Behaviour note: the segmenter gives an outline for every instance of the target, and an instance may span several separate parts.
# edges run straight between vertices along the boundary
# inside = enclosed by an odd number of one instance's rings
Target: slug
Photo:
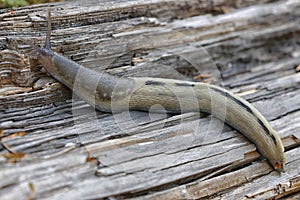
[[[172,113],[177,113],[194,111],[198,112],[202,111],[210,113],[214,116],[224,121],[229,125],[237,130],[256,145],[258,150],[268,161],[273,168],[280,172],[284,170],[285,161],[284,148],[281,139],[258,110],[252,106],[249,102],[220,87],[204,83],[183,81],[171,79],[153,78],[148,77],[124,78],[117,77],[104,72],[97,72],[82,66],[52,51],[50,43],[51,23],[51,18],[50,11],[48,11],[48,29],[44,48],[32,45],[38,55],[38,59],[45,69],[56,79],[68,87],[80,97],[100,111],[111,112],[120,112],[128,110],[137,110],[148,111],[150,107],[157,104],[163,107],[165,112]],[[162,111],[160,106],[156,111]]]

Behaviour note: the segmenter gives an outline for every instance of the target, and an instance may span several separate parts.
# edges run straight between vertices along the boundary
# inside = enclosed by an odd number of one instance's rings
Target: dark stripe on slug
[[[213,88],[211,89],[219,93],[235,102],[237,104],[244,108],[255,117],[257,121],[264,130],[266,134],[272,138],[273,142],[277,145],[276,139],[273,134],[270,133],[270,131],[265,125],[255,114],[250,107],[246,105],[238,99],[232,96],[228,93],[225,91],[220,90],[216,88]]]
[[[269,130],[260,119],[257,119],[257,120],[260,125],[268,135],[270,135]]]
[[[220,90],[216,88],[212,88],[212,90],[213,90],[223,95],[223,96],[227,97],[233,101],[237,104],[244,108],[250,113],[254,115],[254,113],[250,107],[246,105],[238,99],[232,96],[225,91]]]
[[[275,145],[277,145],[277,142],[275,136],[272,134],[270,134],[271,137]]]
[[[193,87],[196,85],[189,83],[175,83],[176,86],[180,86],[189,87]]]
[[[261,120],[257,118],[257,120],[260,125],[268,135],[272,138],[273,142],[277,145],[276,139],[273,134],[271,134],[269,130]]]
[[[229,98],[239,105],[247,110],[247,112],[248,112],[254,115],[254,113],[250,107],[246,105],[238,99],[230,95],[229,94]]]
[[[149,80],[145,82],[145,85],[165,85],[165,83],[157,81],[155,81]]]

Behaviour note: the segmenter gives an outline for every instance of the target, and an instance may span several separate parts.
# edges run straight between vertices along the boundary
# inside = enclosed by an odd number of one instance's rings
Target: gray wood
[[[15,9],[13,14],[8,10],[0,10],[0,134],[1,138],[0,153],[0,195],[1,199],[148,199],[260,199],[285,198],[296,199],[300,188],[300,151],[300,76],[296,68],[300,62],[300,2],[296,0],[282,1],[265,0],[249,1],[224,1],[168,0],[98,1],[94,0],[89,2],[75,1],[31,6]],[[282,139],[286,150],[287,164],[285,173],[279,174],[272,169],[256,150],[254,145],[237,132],[213,117],[196,113],[173,115],[131,111],[129,117],[124,114],[113,114],[96,111],[71,93],[68,89],[49,76],[30,52],[30,43],[43,45],[45,39],[47,7],[51,7],[53,27],[52,36],[53,49],[87,67],[97,70],[103,70],[121,76],[149,76],[208,82],[223,86],[251,102],[270,122]],[[8,155],[15,156],[17,161],[6,159]],[[199,74],[205,78],[198,79]]]

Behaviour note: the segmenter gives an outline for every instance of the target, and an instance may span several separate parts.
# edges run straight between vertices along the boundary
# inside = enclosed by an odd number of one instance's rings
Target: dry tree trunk
[[[0,177],[0,199],[97,199],[102,198],[131,199],[191,199],[206,198],[239,199],[256,198],[261,199],[287,197],[295,200],[300,189],[299,153],[300,147],[300,74],[300,24],[300,2],[296,0],[281,1],[271,0],[209,1],[197,0],[168,0],[94,1],[78,1],[38,5],[9,10],[0,10],[0,134],[1,138]],[[141,112],[130,112],[130,119],[123,116],[95,111],[83,101],[72,95],[71,91],[48,75],[30,52],[30,43],[43,45],[45,39],[47,10],[50,6],[52,14],[52,44],[54,50],[87,67],[108,72],[120,76],[148,76],[211,82],[223,86],[247,99],[263,113],[280,135],[286,148],[287,172],[279,175],[256,153],[254,145],[226,125],[221,134],[216,128],[223,123],[208,116],[199,117],[195,112],[174,116]]]

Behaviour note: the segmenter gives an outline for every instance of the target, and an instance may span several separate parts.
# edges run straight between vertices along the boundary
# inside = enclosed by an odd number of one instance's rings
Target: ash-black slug
[[[162,106],[166,112],[175,113],[195,111],[202,111],[210,113],[216,117],[223,120],[228,124],[236,129],[256,145],[259,152],[265,157],[275,170],[280,171],[284,169],[285,162],[284,149],[281,139],[258,110],[245,100],[228,91],[217,86],[204,83],[183,81],[171,79],[152,78],[148,77],[130,78],[122,78],[111,75],[105,72],[97,72],[82,66],[52,51],[50,43],[51,21],[50,13],[49,11],[48,22],[48,30],[45,45],[45,49],[32,45],[38,54],[38,59],[47,71],[55,78],[71,89],[79,96],[93,106],[102,111],[111,112],[121,112],[127,110],[141,110],[146,111],[153,105],[158,104]]]

